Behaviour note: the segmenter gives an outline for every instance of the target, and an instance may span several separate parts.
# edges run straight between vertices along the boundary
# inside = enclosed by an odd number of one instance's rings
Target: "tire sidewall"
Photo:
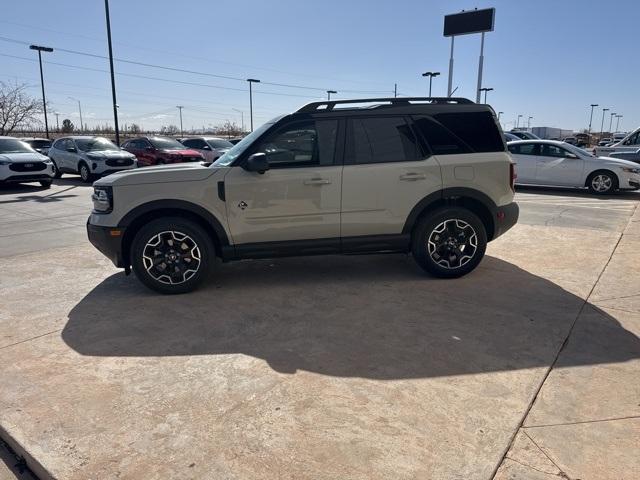
[[[52,159],[52,161],[54,169],[54,178],[58,179],[61,178],[62,174],[62,173],[59,169],[55,161],[55,160]]]
[[[592,173],[589,177],[588,182],[588,188],[591,193],[598,195],[608,195],[614,193],[618,188],[619,184],[617,176],[611,172],[607,171],[597,171]],[[611,178],[612,181],[611,188],[605,191],[599,191],[595,190],[592,186],[592,182],[594,178],[599,175],[606,175]]]
[[[133,270],[139,280],[147,287],[157,292],[165,294],[178,294],[185,293],[195,290],[208,276],[214,263],[215,249],[207,233],[196,223],[176,217],[168,217],[152,221],[140,229],[133,240],[130,252],[130,257]],[[158,233],[168,230],[178,231],[191,237],[199,248],[201,256],[201,263],[197,272],[190,279],[183,283],[175,285],[165,284],[156,280],[146,272],[142,258],[143,250],[149,239]]]
[[[91,182],[91,174],[88,165],[85,164],[87,163],[81,163],[79,166],[79,171],[81,178],[83,182],[87,183]],[[86,169],[87,174],[86,178],[82,176],[83,167],[85,169]]]
[[[454,278],[462,276],[470,272],[476,268],[484,256],[487,244],[487,236],[485,227],[479,217],[472,212],[462,207],[443,207],[428,214],[421,218],[413,233],[412,244],[412,253],[417,263],[430,274],[445,278]],[[447,219],[460,219],[472,226],[476,233],[478,240],[477,250],[471,260],[462,266],[455,269],[448,269],[435,262],[431,257],[428,251],[427,242],[435,227]]]

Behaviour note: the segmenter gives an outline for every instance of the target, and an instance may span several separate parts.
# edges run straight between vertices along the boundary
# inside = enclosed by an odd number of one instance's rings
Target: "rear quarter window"
[[[497,126],[493,115],[489,112],[471,112],[469,113],[442,113],[435,116],[435,119],[450,131],[462,140],[475,152],[496,152],[505,150],[504,143]]]

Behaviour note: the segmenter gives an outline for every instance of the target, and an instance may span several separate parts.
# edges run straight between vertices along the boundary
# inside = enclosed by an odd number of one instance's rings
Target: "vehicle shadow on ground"
[[[617,191],[607,195],[597,195],[592,193],[585,189],[577,189],[558,187],[521,186],[517,184],[516,188],[516,192],[561,197],[572,197],[596,199],[605,201],[608,200],[625,200],[636,201],[640,200],[640,192],[636,191]]]
[[[640,340],[610,316],[546,280],[496,258],[487,257],[475,272],[458,280],[439,280],[424,275],[406,255],[380,255],[351,257],[316,257],[243,262],[221,266],[215,277],[199,291],[181,296],[160,296],[145,290],[136,279],[115,273],[100,284],[72,309],[61,337],[73,350],[87,356],[163,356],[243,354],[264,360],[276,371],[288,374],[301,370],[334,376],[392,380],[503,371],[548,366],[553,361],[581,308],[590,310],[595,333],[576,365],[622,362],[640,357]]]
[[[56,179],[53,184],[63,187],[67,187],[60,190],[52,190],[35,183],[0,185],[0,196],[5,195],[19,195],[21,196],[8,200],[0,200],[0,204],[22,203],[32,201],[44,203],[54,202],[58,202],[67,198],[71,198],[79,196],[78,192],[73,192],[76,187],[88,187],[92,185],[84,183],[80,180],[68,179]]]

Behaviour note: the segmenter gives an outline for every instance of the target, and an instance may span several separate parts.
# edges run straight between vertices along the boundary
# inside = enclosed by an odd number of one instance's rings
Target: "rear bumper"
[[[125,268],[125,263],[123,259],[123,254],[122,243],[124,236],[124,228],[98,226],[87,223],[87,232],[89,241],[103,254],[112,261],[115,266],[119,268]]]
[[[497,238],[506,232],[517,223],[519,216],[519,207],[517,203],[513,202],[512,203],[502,206],[497,207],[494,219],[495,225],[493,239]]]

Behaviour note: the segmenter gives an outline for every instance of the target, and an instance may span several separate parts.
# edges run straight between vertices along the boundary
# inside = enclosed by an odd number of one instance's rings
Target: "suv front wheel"
[[[152,221],[143,227],[136,235],[133,241],[131,251],[131,263],[136,276],[148,287],[160,293],[169,294],[186,293],[196,289],[200,283],[206,279],[214,260],[214,247],[207,233],[197,223],[175,217],[167,217]]]
[[[433,275],[445,278],[453,278],[462,276],[472,271],[481,261],[485,253],[487,242],[486,230],[481,220],[472,212],[464,208],[456,207],[446,207],[434,211],[422,217],[415,230],[412,240],[412,253],[416,261],[424,270]]]

